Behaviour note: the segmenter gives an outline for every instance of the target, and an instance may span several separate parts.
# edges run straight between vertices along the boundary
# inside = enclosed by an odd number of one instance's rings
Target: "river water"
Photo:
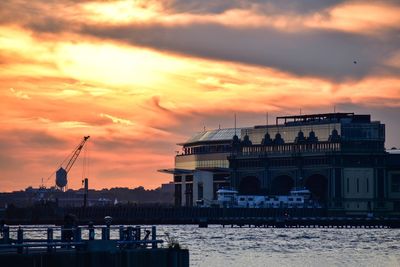
[[[216,267],[221,266],[235,267],[268,266],[374,266],[400,266],[400,229],[322,229],[292,228],[288,229],[280,228],[234,228],[211,225],[207,228],[200,228],[196,225],[159,225],[157,229],[158,239],[166,240],[166,232],[171,237],[177,240],[182,247],[189,249],[190,257],[190,266]],[[42,231],[27,231],[27,237],[34,238],[45,238],[45,227]],[[118,228],[111,231],[111,238],[118,239]],[[101,238],[101,231],[96,229],[96,239]],[[11,237],[16,238],[15,234],[16,227],[14,227]],[[87,238],[87,231],[82,231],[83,238]],[[55,233],[54,238],[59,238],[59,232]]]
[[[208,228],[200,228],[194,225],[176,225],[174,226],[159,226],[157,230],[160,234],[167,232],[178,240],[182,246],[189,249],[191,266],[204,266],[208,267],[219,266],[239,267],[244,266],[248,267],[253,266],[400,266],[400,229],[317,229],[293,228],[287,229],[279,228],[225,228],[215,225]]]

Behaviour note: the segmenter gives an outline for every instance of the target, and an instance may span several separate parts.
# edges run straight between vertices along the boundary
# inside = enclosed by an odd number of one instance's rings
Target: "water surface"
[[[158,226],[159,234],[166,232],[175,237],[182,246],[190,249],[190,260],[191,266],[227,266],[231,267],[242,266],[248,267],[253,266],[400,266],[400,229],[318,229],[292,228],[288,229],[268,228],[225,228],[215,225],[208,228],[200,228],[194,225],[175,225],[173,226]]]
[[[202,267],[227,266],[231,267],[276,266],[400,266],[400,229],[318,229],[296,228],[285,229],[273,228],[234,228],[211,225],[207,228],[200,228],[196,225],[159,225],[157,229],[158,237],[166,241],[166,233],[177,240],[182,247],[190,249],[190,266]],[[46,226],[41,225],[42,231],[35,230],[25,232],[31,238],[46,238]],[[113,229],[110,235],[114,239],[118,238],[118,229]],[[96,233],[96,239],[101,239],[101,229],[97,228]],[[11,237],[16,238],[16,227],[12,227]],[[87,230],[82,231],[83,238],[87,239]],[[59,232],[55,232],[54,237],[59,239]]]

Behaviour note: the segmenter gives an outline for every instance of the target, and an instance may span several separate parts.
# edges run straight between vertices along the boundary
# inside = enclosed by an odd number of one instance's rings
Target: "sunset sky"
[[[90,159],[89,178],[90,188],[135,187],[155,188],[171,180],[169,175],[158,173],[157,169],[173,167],[175,151],[180,149],[177,145],[205,127],[211,129],[233,126],[233,113],[237,113],[239,127],[265,123],[265,112],[269,111],[270,116],[298,114],[301,107],[303,113],[335,111],[365,113],[386,124],[386,147],[400,146],[400,1],[242,0],[153,0],[119,1],[63,0],[1,0],[0,7],[0,191],[20,190],[29,186],[38,187],[43,177],[48,187],[54,185],[54,177],[48,178],[85,135],[91,135],[87,153]],[[69,188],[81,188],[82,160],[78,159],[69,176]]]

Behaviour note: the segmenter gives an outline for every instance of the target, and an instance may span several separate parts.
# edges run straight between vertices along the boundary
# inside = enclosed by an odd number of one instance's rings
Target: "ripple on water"
[[[394,229],[290,229],[254,228],[224,228],[217,226],[211,226],[200,232],[195,231],[198,226],[175,228],[179,233],[179,240],[185,241],[190,250],[191,266],[228,266],[232,267],[239,266],[322,266],[400,266],[400,256],[399,247],[396,243],[400,236],[400,230]],[[200,235],[203,242],[195,242]]]
[[[167,232],[183,246],[190,250],[190,266],[201,266],[210,267],[227,266],[231,267],[244,266],[248,267],[255,266],[378,266],[400,266],[400,229],[291,229],[257,228],[223,228],[219,226],[211,225],[207,228],[199,228],[194,225],[161,225],[157,230],[161,238],[165,240],[164,232]],[[27,236],[31,238],[45,237],[46,230],[42,233],[36,232],[34,236]],[[118,235],[118,231],[110,233],[115,239]]]

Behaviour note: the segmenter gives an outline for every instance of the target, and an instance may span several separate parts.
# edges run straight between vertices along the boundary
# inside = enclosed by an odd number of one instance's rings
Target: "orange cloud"
[[[327,14],[315,14],[306,20],[305,25],[309,27],[318,28],[326,28],[363,34],[370,34],[379,35],[381,31],[399,29],[400,21],[400,7],[391,5],[390,2],[386,4],[383,2],[376,2],[350,1],[334,7],[327,12]]]
[[[8,1],[2,5],[15,14],[14,18],[4,15],[0,21],[0,168],[0,188],[9,191],[40,184],[42,178],[48,178],[84,135],[92,136],[88,145],[91,164],[89,175],[91,188],[119,186],[155,188],[171,178],[155,171],[160,168],[172,167],[177,144],[203,128],[232,127],[232,112],[237,112],[241,125],[263,124],[266,110],[275,115],[297,113],[300,108],[305,112],[330,111],[334,105],[356,108],[368,113],[371,108],[376,112],[400,109],[400,91],[398,45],[391,37],[382,36],[376,41],[364,27],[369,23],[379,25],[372,29],[390,29],[397,20],[384,4],[370,20],[362,14],[352,17],[359,22],[353,24],[349,15],[358,6],[367,12],[369,5],[357,3],[321,7],[308,12],[292,8],[288,14],[275,6],[275,12],[263,6],[239,5],[226,7],[212,6],[210,10],[182,11],[182,6],[169,7],[167,2],[143,2],[119,1],[115,3],[70,1],[67,7],[60,2],[49,4],[45,1],[34,2],[30,11],[19,2]],[[70,188],[81,187],[82,169],[79,160],[70,173]],[[396,123],[392,118],[387,125],[391,144],[396,145],[393,135]],[[360,51],[374,55],[359,58],[357,64],[353,64],[353,53]],[[36,24],[34,12],[44,12]],[[389,19],[384,24],[379,21],[387,12]],[[54,177],[50,177],[46,185],[54,185]],[[110,21],[117,13],[121,14],[117,20]],[[317,18],[314,13],[325,15]],[[365,51],[359,45],[365,43]]]

